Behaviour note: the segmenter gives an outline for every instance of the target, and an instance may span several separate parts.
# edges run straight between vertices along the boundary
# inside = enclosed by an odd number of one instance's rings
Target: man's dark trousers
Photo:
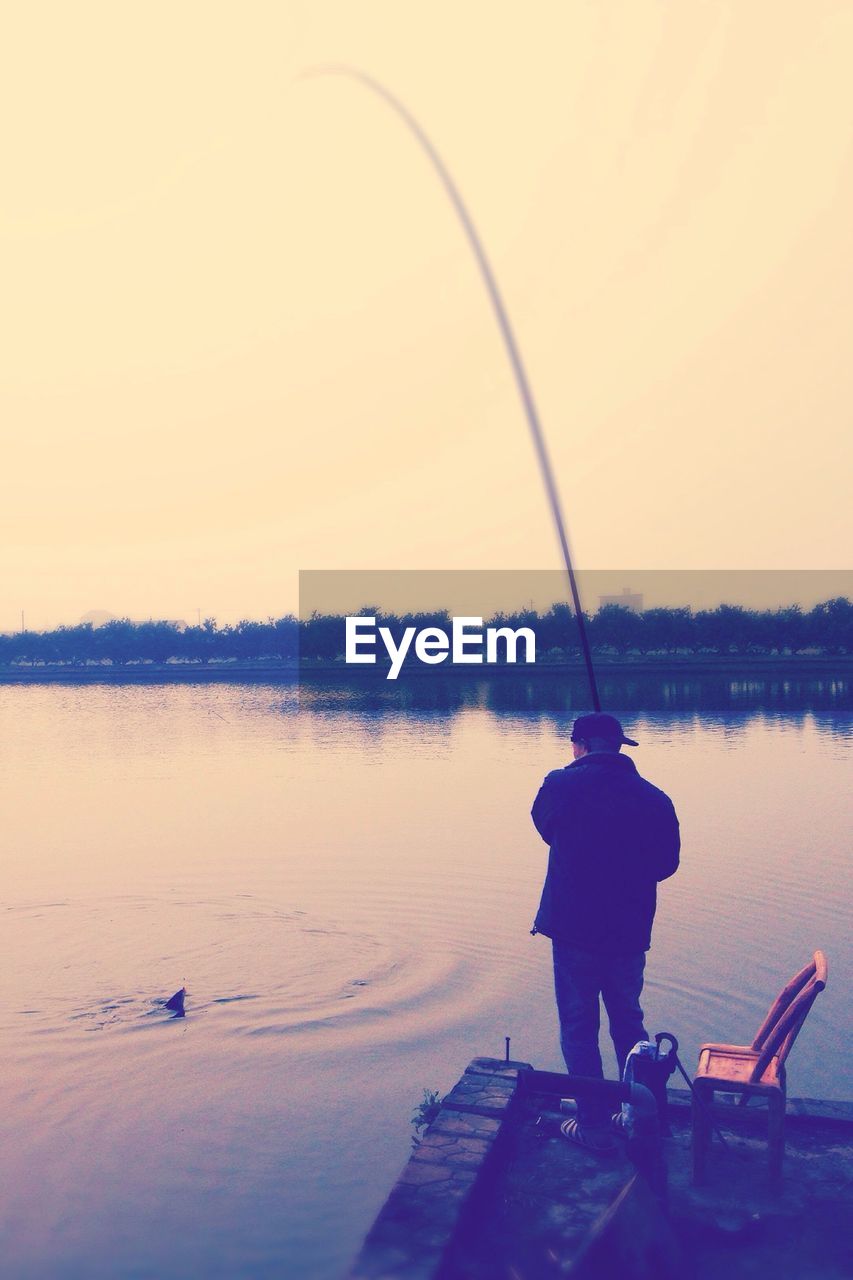
[[[640,1003],[645,963],[645,952],[587,951],[576,948],[558,939],[553,939],[554,980],[560,1027],[561,1047],[569,1075],[603,1078],[602,1062],[598,1046],[600,1017],[599,994],[604,1000],[621,1078],[628,1053],[638,1041],[648,1039]],[[615,1108],[595,1101],[578,1100],[578,1122],[591,1128],[604,1125]]]

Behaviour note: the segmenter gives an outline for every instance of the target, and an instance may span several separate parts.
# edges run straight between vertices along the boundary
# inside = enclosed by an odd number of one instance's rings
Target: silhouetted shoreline
[[[0,666],[0,684],[40,684],[49,683],[90,684],[153,683],[174,682],[199,683],[277,679],[292,681],[329,677],[358,684],[378,680],[392,688],[405,682],[449,677],[464,680],[531,678],[581,674],[585,671],[583,661],[540,661],[534,664],[456,665],[449,663],[433,666],[418,664],[417,670],[408,669],[395,683],[386,679],[389,663],[378,663],[373,666],[347,666],[342,661],[306,660],[299,662],[274,660],[162,663],[145,662],[75,666],[62,663]],[[853,655],[660,655],[597,655],[595,669],[657,675],[716,673],[744,676],[757,675],[835,676],[849,678],[853,673]]]

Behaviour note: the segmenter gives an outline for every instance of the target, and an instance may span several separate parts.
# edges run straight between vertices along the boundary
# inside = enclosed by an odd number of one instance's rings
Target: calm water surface
[[[344,1269],[408,1153],[410,1115],[425,1088],[448,1089],[474,1054],[500,1055],[509,1034],[514,1056],[560,1070],[547,940],[529,936],[548,853],[529,823],[529,806],[544,773],[571,758],[565,719],[584,699],[570,684],[514,680],[492,684],[429,680],[413,688],[260,685],[0,687],[4,834],[2,1007],[3,1105],[0,1115],[0,1255],[8,1277],[335,1277]],[[850,693],[844,681],[610,679],[603,696],[642,743],[633,754],[642,772],[672,795],[683,826],[683,870],[662,888],[646,989],[647,1024],[676,1033],[691,1068],[701,1039],[749,1040],[775,992],[817,945],[827,950],[832,976],[790,1058],[793,1094],[852,1097],[844,989],[850,921],[849,821]],[[188,1017],[172,1020],[158,1002],[186,984]]]

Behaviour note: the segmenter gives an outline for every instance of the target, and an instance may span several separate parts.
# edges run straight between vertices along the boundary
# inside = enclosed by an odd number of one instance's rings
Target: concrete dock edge
[[[432,1280],[437,1277],[465,1217],[475,1200],[475,1190],[488,1174],[489,1167],[499,1154],[504,1122],[514,1107],[520,1074],[532,1069],[528,1063],[482,1058],[474,1058],[444,1100],[439,1111],[404,1168],[370,1230],[349,1273],[350,1280]]]

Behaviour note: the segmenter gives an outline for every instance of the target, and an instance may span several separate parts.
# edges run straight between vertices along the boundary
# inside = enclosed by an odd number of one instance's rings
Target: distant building
[[[643,609],[643,594],[631,592],[626,586],[620,595],[599,595],[600,607],[615,605],[625,608],[635,613],[641,613]]]
[[[116,616],[108,611],[98,609],[94,609],[83,615],[79,620],[81,624],[90,624],[95,628],[102,626],[111,621],[116,620]]]

